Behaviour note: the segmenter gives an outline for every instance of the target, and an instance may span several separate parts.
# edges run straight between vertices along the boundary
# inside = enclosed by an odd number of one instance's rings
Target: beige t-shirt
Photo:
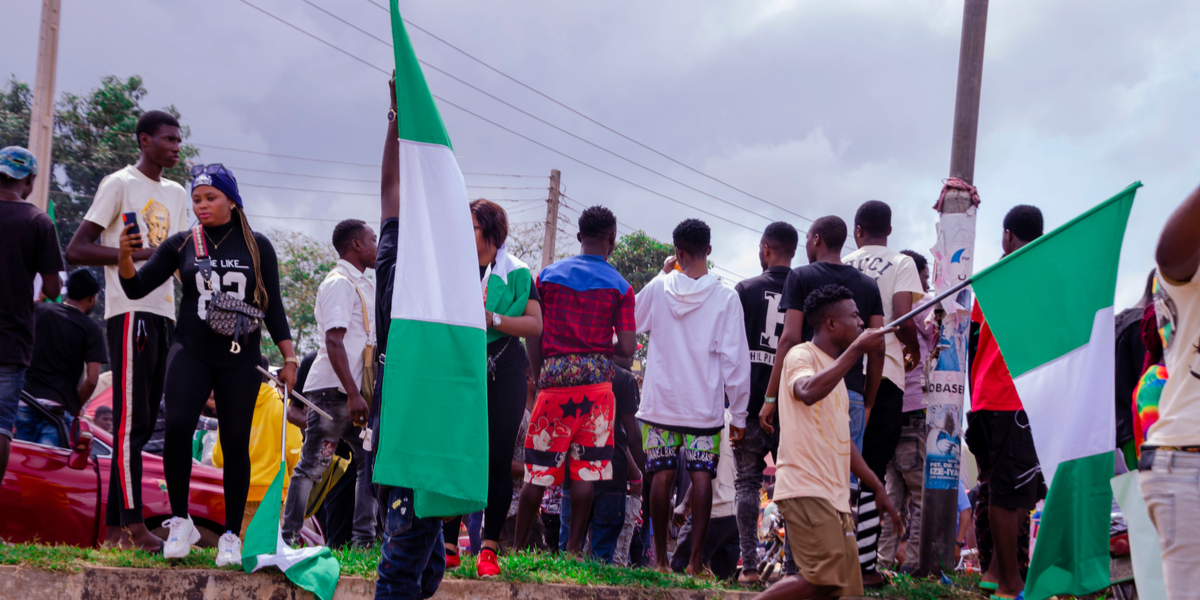
[[[780,440],[776,474],[775,500],[800,497],[826,498],[839,512],[850,513],[850,464],[852,451],[848,409],[849,399],[844,382],[840,380],[829,396],[808,407],[793,396],[793,385],[798,379],[812,376],[832,365],[835,360],[810,341],[792,348],[785,357],[783,379],[778,398]]]
[[[132,165],[106,176],[100,183],[92,205],[83,218],[104,228],[99,241],[100,245],[114,248],[118,247],[121,234],[124,227],[122,213],[137,212],[137,222],[143,237],[143,244],[153,247],[159,245],[173,234],[187,229],[189,195],[180,184],[166,179],[154,182]],[[175,314],[173,281],[169,280],[142,299],[132,300],[125,295],[121,286],[117,265],[105,266],[105,319],[131,312],[149,312],[175,320]]]
[[[885,325],[901,315],[893,315],[893,299],[895,294],[903,292],[912,292],[914,307],[924,294],[918,270],[915,263],[911,257],[883,246],[863,246],[843,259],[843,263],[855,266],[858,270],[876,281],[883,305]],[[905,388],[906,373],[904,365],[903,346],[895,334],[888,334],[886,338],[886,355],[883,372],[883,377],[887,378],[901,390]]]
[[[1155,306],[1159,332],[1164,337],[1164,359],[1168,377],[1159,402],[1159,419],[1149,430],[1147,444],[1157,446],[1200,446],[1200,351],[1196,350],[1200,339],[1200,270],[1187,283],[1174,283],[1159,274],[1155,294]]]

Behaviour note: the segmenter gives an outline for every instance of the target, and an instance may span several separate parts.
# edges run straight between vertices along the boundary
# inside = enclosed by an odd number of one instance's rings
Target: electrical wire
[[[754,228],[671,197],[614,174],[563,152],[480,115],[430,92],[433,97],[445,104],[493,125],[505,131],[584,166],[647,192],[750,231],[758,233],[760,230]],[[251,3],[247,0],[239,1],[253,8],[275,20],[356,60],[386,75],[392,73],[350,52]]]
[[[405,17],[404,23],[420,31],[488,69],[592,123],[622,138],[689,170],[726,187],[767,204],[802,219],[813,223],[813,219],[808,218],[782,206],[737,187],[691,166],[614,129],[506,73],[420,26]],[[365,0],[369,3],[390,14],[390,8],[377,3],[373,0]]]
[[[535,115],[424,60],[418,58],[419,63],[476,91],[524,115],[621,160],[703,195],[771,222],[778,220],[690,185],[620,154]],[[389,47],[393,47],[392,43],[377,36],[353,24],[321,7],[310,0],[300,0],[332,18]],[[255,6],[247,0],[240,0],[248,5]],[[794,214],[781,207],[776,207]]]

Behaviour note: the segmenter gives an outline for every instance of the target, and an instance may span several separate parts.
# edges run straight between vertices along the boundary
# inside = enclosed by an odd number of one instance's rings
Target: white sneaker
[[[183,558],[189,555],[192,546],[198,542],[201,537],[199,532],[195,527],[190,517],[183,518],[173,517],[164,523],[169,529],[168,539],[164,545],[163,554],[165,558]]]
[[[242,542],[237,536],[230,532],[226,532],[219,539],[217,556],[216,557],[216,566],[221,567],[232,565],[241,565],[242,561],[241,556]]]

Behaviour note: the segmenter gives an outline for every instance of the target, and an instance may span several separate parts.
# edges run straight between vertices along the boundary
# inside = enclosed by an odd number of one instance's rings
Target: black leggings
[[[223,477],[225,508],[225,531],[240,532],[250,482],[251,468],[249,444],[253,414],[262,377],[256,368],[262,362],[258,352],[248,353],[244,363],[228,367],[214,367],[204,362],[177,341],[170,349],[165,385],[165,429],[163,461],[172,514],[181,517],[188,517],[190,476],[192,468],[192,441],[201,412],[211,391],[214,395],[219,423],[219,434],[224,460]]]
[[[489,440],[488,477],[488,497],[484,515],[483,540],[499,541],[512,499],[513,483],[511,468],[517,433],[524,415],[527,388],[526,384],[527,360],[521,351],[519,360],[509,360],[497,365],[495,378],[488,374],[488,418]],[[443,533],[446,544],[457,544],[461,517],[445,522]]]

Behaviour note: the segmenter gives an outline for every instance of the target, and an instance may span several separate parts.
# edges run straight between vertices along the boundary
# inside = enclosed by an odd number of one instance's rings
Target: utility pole
[[[956,538],[958,519],[957,501],[961,459],[963,405],[968,372],[967,345],[970,318],[960,312],[948,314],[938,308],[940,330],[938,358],[929,373],[926,396],[927,440],[935,435],[940,442],[934,446],[946,450],[926,454],[924,488],[922,502],[918,573],[939,576],[944,572],[953,572],[958,561]],[[977,137],[988,0],[964,0],[964,7],[951,152],[950,175],[972,185]],[[939,206],[938,242],[935,248],[935,287],[939,293],[972,276],[976,212],[970,190],[947,189]],[[958,305],[970,309],[969,291],[963,290],[955,299]]]
[[[554,262],[560,199],[560,184],[561,174],[559,170],[551,169],[550,184],[545,226],[545,234],[541,267],[544,268]]]
[[[34,95],[30,122],[29,149],[38,162],[39,175],[35,180],[35,188],[28,200],[43,211],[48,209],[49,182],[52,176],[51,156],[54,121],[54,98],[61,0],[43,0]]]

